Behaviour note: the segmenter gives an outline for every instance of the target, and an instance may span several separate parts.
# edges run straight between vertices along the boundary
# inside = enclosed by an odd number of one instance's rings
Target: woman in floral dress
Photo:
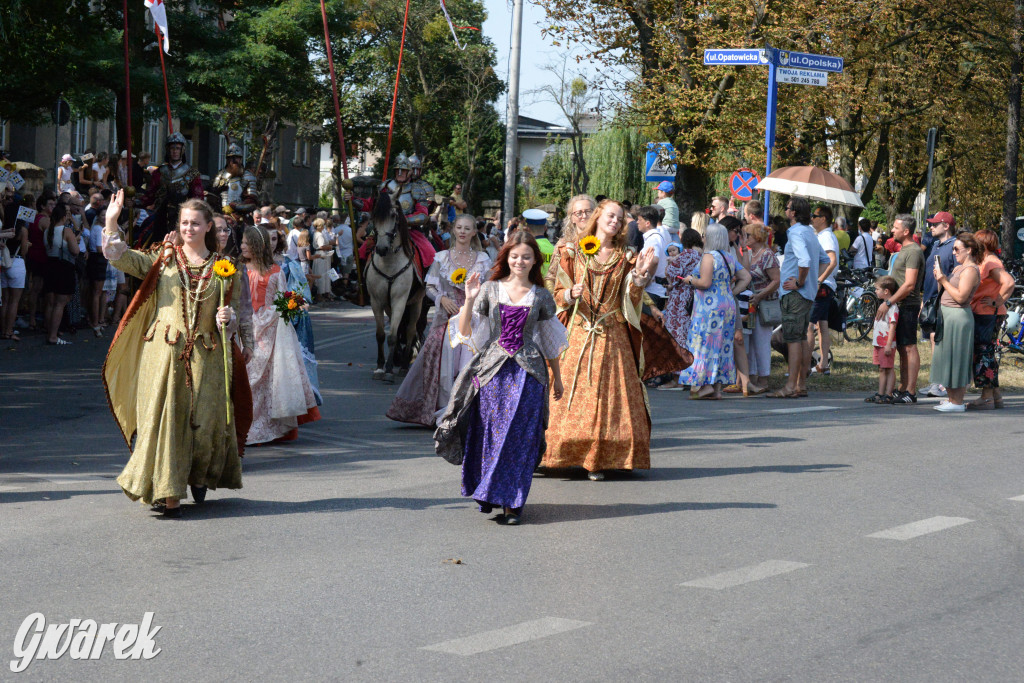
[[[669,259],[666,269],[666,275],[668,295],[666,306],[663,315],[665,326],[679,345],[685,348],[688,340],[694,291],[692,286],[683,284],[679,278],[689,276],[700,262],[703,244],[703,240],[697,231],[688,228],[683,231],[681,252],[676,256]]]

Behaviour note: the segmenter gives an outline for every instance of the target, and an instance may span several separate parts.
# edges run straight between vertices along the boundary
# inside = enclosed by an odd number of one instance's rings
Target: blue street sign
[[[647,143],[645,170],[645,182],[675,181],[676,165],[667,161],[674,156],[674,148],[672,143]]]
[[[704,53],[703,61],[704,65],[768,65],[768,59],[763,49],[706,49]]]
[[[842,74],[844,66],[844,58],[822,55],[778,50],[773,52],[777,55],[776,65],[785,68],[808,69]]]

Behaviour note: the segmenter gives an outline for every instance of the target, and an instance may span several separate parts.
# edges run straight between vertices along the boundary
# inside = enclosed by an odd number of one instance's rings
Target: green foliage
[[[433,184],[439,193],[448,194],[457,183],[463,184],[463,197],[467,200],[471,213],[480,213],[482,201],[501,198],[503,191],[503,173],[505,128],[492,105],[477,111],[466,104],[462,116],[455,119],[451,129],[451,141],[440,151],[436,163],[429,166],[424,173],[424,177]]]
[[[556,144],[553,149],[545,155],[532,183],[532,189],[538,203],[552,203],[559,207],[572,196],[571,178],[572,174],[572,154],[571,145],[566,142]]]
[[[860,216],[867,219],[877,221],[881,224],[885,224],[887,221],[887,215],[886,211],[881,204],[876,198],[872,198],[866,205]]]
[[[601,194],[620,200],[627,200],[634,203],[650,203],[654,195],[650,185],[644,179],[646,146],[649,140],[636,128],[614,125],[603,128],[585,140],[584,153],[590,180],[587,190],[593,196]]]

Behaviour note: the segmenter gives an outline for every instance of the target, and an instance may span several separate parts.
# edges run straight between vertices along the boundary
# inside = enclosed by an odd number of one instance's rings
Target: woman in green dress
[[[150,251],[132,250],[122,239],[117,225],[124,199],[122,190],[112,197],[106,216],[103,250],[113,267],[143,281],[117,331],[104,365],[104,383],[112,411],[132,454],[117,481],[129,498],[142,501],[167,517],[181,517],[180,503],[190,484],[196,504],[204,501],[207,489],[241,488],[241,447],[251,419],[251,400],[240,350],[230,339],[238,328],[236,312],[242,288],[238,272],[225,277],[213,272],[218,257],[210,207],[201,200],[191,199],[180,207],[177,246],[167,242]],[[222,325],[230,348],[227,354],[222,346]]]

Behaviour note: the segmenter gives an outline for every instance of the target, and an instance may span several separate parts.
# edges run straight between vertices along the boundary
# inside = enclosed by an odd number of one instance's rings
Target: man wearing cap
[[[958,265],[955,260],[953,249],[956,240],[955,235],[955,220],[952,214],[948,212],[943,211],[936,213],[932,218],[926,219],[929,225],[932,242],[927,253],[924,271],[924,279],[922,291],[922,301],[926,302],[940,295],[934,275],[934,262],[938,259],[943,273],[952,273],[953,269]],[[945,388],[933,382],[922,391],[926,396],[945,397],[946,392]],[[922,332],[930,337],[933,352],[935,331],[932,327],[921,324]]]
[[[549,241],[545,235],[549,214],[541,209],[529,209],[523,212],[522,217],[536,239],[543,258],[542,275],[546,274],[549,267],[554,249],[554,245]],[[508,236],[512,235],[510,230]]]
[[[657,187],[657,192],[658,198],[657,205],[662,207],[666,211],[662,224],[670,231],[678,231],[680,225],[678,205],[672,197],[674,190],[674,184],[670,181],[662,181]]]
[[[286,220],[290,217],[291,211],[286,206],[282,205],[278,205],[274,210],[274,215],[282,220]]]

